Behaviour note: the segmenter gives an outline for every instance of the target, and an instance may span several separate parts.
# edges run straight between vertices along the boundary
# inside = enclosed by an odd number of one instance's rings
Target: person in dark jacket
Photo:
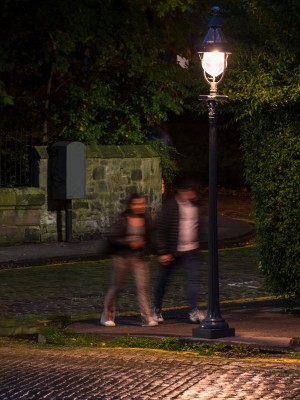
[[[160,275],[154,291],[154,310],[153,317],[158,322],[163,322],[163,317],[161,312],[163,300],[167,286],[173,273],[175,268],[179,265],[183,267],[186,283],[187,300],[190,306],[189,318],[192,323],[198,322],[205,318],[205,313],[198,309],[198,296],[199,282],[198,278],[199,266],[198,252],[199,246],[200,229],[199,216],[199,205],[197,201],[197,191],[194,181],[183,179],[177,182],[175,195],[164,202],[156,223],[156,251],[160,265]]]
[[[100,324],[106,326],[115,326],[116,305],[118,294],[122,288],[127,271],[131,269],[134,275],[135,279],[138,300],[143,326],[156,326],[159,324],[153,319],[151,309],[149,297],[149,267],[144,255],[147,248],[150,244],[150,224],[145,212],[146,208],[146,198],[137,194],[133,194],[129,200],[127,210],[118,217],[111,231],[112,256],[113,266],[112,283],[105,297],[103,313],[101,314]]]

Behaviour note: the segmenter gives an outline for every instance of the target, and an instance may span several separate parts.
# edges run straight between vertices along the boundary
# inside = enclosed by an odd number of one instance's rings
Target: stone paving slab
[[[292,350],[299,347],[296,343],[295,339],[300,337],[300,314],[287,314],[279,306],[256,307],[252,306],[256,303],[245,305],[237,305],[225,308],[222,312],[222,317],[228,324],[230,328],[235,328],[235,336],[216,339],[203,339],[193,338],[193,328],[197,328],[200,324],[190,324],[187,318],[187,309],[175,310],[165,313],[165,322],[156,327],[142,327],[140,321],[139,317],[120,317],[116,319],[117,327],[105,327],[100,325],[99,320],[90,320],[75,322],[69,325],[68,330],[75,333],[86,334],[88,333],[114,337],[122,335],[127,336],[168,337],[177,337],[186,340],[193,340],[234,344],[245,344],[260,348],[266,348],[288,349]]]

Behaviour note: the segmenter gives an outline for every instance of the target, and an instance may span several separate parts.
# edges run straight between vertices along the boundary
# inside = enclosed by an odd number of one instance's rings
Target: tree
[[[46,0],[42,2],[35,0],[4,0],[1,4],[1,35],[3,42],[0,52],[0,71],[2,102],[2,122],[4,117],[33,125],[35,131],[44,132],[41,141],[44,145],[60,138],[80,140],[87,143],[118,144],[144,142],[146,129],[157,122],[167,120],[169,112],[180,113],[184,107],[184,99],[188,94],[190,77],[188,71],[179,67],[176,62],[176,55],[186,52],[188,36],[190,32],[189,11],[192,0],[159,0],[155,2],[136,0]]]

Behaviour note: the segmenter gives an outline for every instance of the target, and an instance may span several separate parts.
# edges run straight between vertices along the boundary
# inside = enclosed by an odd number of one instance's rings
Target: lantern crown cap
[[[209,22],[209,27],[214,28],[221,27],[221,22],[220,24],[219,16],[221,12],[221,8],[218,6],[213,6],[211,9],[213,15],[212,16]]]
[[[221,9],[218,5],[211,8],[213,14],[208,24],[209,28],[204,38],[202,43],[200,52],[222,51],[226,51],[227,41],[221,29],[222,24],[220,22],[220,17]]]

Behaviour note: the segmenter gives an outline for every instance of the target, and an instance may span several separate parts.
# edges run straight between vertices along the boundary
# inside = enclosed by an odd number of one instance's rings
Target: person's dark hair
[[[129,197],[127,202],[126,211],[129,212],[130,212],[130,207],[133,200],[137,199],[141,199],[145,198],[145,196],[141,194],[136,193],[132,193]]]
[[[175,190],[182,189],[188,190],[189,189],[197,191],[198,187],[197,183],[192,178],[182,177],[177,177],[173,182],[175,189]]]
[[[128,205],[130,205],[133,200],[138,199],[144,198],[145,196],[141,194],[136,193],[132,193],[129,198],[128,201]]]

